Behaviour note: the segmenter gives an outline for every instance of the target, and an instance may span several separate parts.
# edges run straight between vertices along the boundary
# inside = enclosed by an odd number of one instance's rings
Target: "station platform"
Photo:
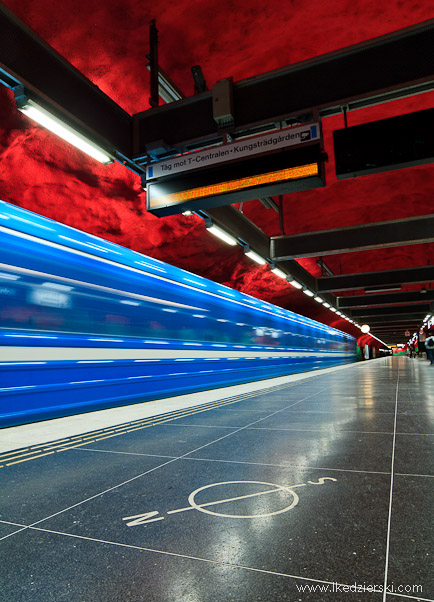
[[[419,600],[434,602],[434,520],[434,369],[426,360],[392,357],[309,373],[55,420],[0,430],[0,602],[297,602],[328,601],[369,602]]]

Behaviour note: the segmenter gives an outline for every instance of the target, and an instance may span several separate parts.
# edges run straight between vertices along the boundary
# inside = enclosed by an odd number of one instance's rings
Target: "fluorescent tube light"
[[[167,103],[174,102],[183,98],[183,96],[180,90],[178,90],[171,80],[159,69],[158,72],[158,80],[159,88],[158,92],[160,97]],[[151,66],[149,63],[146,68],[151,72]],[[147,56],[148,60],[150,58],[148,54]]]
[[[302,289],[303,287],[303,285],[299,283],[299,282],[294,279],[290,280],[288,280],[289,284],[290,284],[297,289]]]
[[[19,111],[82,151],[103,164],[113,163],[113,159],[103,150],[57,118],[53,116],[50,112],[42,108],[29,99],[24,106],[18,108]]]
[[[251,250],[250,250],[244,254],[247,256],[257,263],[261,265],[263,265],[267,263],[265,259],[255,252]]]
[[[232,246],[234,246],[237,244],[237,240],[232,236],[219,227],[215,225],[210,225],[212,226],[207,227],[207,230],[228,244]]]
[[[337,312],[336,308],[335,308],[331,306],[330,309],[331,311],[337,313]]]
[[[310,297],[314,297],[314,293],[308,289],[303,289],[303,293]]]
[[[322,298],[318,296],[316,296],[315,295],[314,300],[317,302],[321,304],[325,303],[324,302]]]
[[[326,301],[323,305],[325,306],[323,307],[329,308],[332,306],[328,303]]]
[[[278,268],[273,268],[271,271],[276,275],[283,279],[286,279],[286,275],[283,271]]]

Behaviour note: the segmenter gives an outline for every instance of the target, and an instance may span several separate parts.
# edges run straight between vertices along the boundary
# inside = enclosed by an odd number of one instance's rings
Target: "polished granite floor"
[[[259,391],[224,395],[201,406],[188,407],[64,437],[0,454],[0,602],[300,602],[323,601],[374,602],[416,600],[434,601],[434,371],[425,360],[413,360],[403,357],[366,362]]]

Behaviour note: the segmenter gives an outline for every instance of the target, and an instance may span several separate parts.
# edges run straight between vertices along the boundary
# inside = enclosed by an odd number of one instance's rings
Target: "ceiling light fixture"
[[[271,270],[274,274],[283,279],[286,279],[286,275],[287,276],[283,271],[278,268],[272,268]]]
[[[261,265],[265,265],[267,263],[265,259],[260,256],[259,254],[254,251],[250,250],[249,250],[245,252],[245,255],[257,263]]]
[[[303,289],[303,293],[310,297],[314,297],[316,295],[313,292],[308,289]]]
[[[210,225],[206,225],[207,230],[228,244],[232,246],[238,245],[237,244],[237,240],[231,235],[222,229],[218,226],[215,225],[211,223]]]
[[[165,103],[169,103],[177,101],[183,99],[179,92],[174,86],[171,81],[160,72],[158,74],[159,96],[163,99]]]
[[[304,286],[292,277],[293,276],[287,275],[286,278],[289,284],[291,284],[294,288],[298,289],[302,289],[303,287]]]
[[[297,289],[299,289],[299,290],[303,288],[302,284],[295,280],[293,280],[289,281],[289,285],[290,284]]]
[[[18,110],[36,122],[71,144],[91,157],[104,164],[109,164],[113,162],[112,157],[107,154],[104,150],[92,142],[33,101],[27,98],[23,104],[17,104]]]
[[[325,303],[324,302],[322,298],[318,296],[316,296],[315,295],[314,300],[317,302],[321,304]]]
[[[183,94],[164,72],[159,66],[158,71],[158,82],[159,86],[158,93],[159,95],[165,103],[169,103],[174,102],[180,100],[184,98]],[[148,71],[151,71],[151,65],[150,62],[147,66]],[[149,53],[145,57],[150,61],[151,57]]]

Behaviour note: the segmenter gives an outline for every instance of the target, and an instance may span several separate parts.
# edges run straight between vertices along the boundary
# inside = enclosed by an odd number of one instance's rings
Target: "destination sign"
[[[180,173],[250,157],[267,152],[315,141],[320,139],[320,128],[318,122],[290,128],[276,132],[241,140],[214,148],[186,154],[171,159],[148,165],[146,169],[146,180],[150,181]]]
[[[172,215],[188,210],[193,211],[236,203],[325,186],[324,165],[324,157],[320,141],[309,141],[308,143],[265,153],[245,157],[241,160],[212,165],[202,169],[198,169],[149,181],[146,186],[147,199],[147,210],[159,216]]]

